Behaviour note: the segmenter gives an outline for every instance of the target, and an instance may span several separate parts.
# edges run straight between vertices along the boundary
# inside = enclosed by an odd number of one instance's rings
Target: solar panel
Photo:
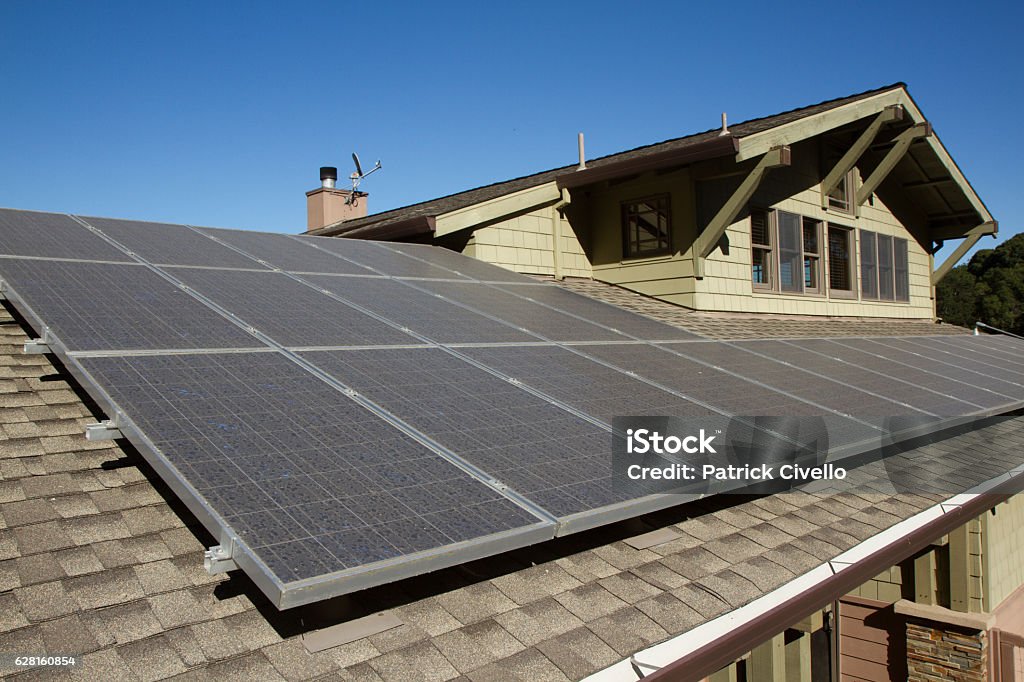
[[[995,361],[1014,370],[1024,370],[1024,342],[1019,342],[1007,344],[1001,340],[1006,337],[960,336],[952,343],[946,341],[941,337],[934,337],[920,340],[923,345],[942,351],[960,353],[968,352],[982,360],[989,361]]]
[[[736,342],[738,346],[749,349],[809,370],[838,381],[849,386],[897,400],[918,410],[937,416],[968,414],[977,410],[977,407],[950,396],[924,391],[918,387],[903,383],[885,374],[868,371],[858,364],[845,358],[840,351],[830,356],[824,356],[814,352],[800,341],[785,342],[777,341]]]
[[[281,273],[187,268],[167,268],[168,272],[191,288],[222,306],[278,343],[287,346],[326,346],[387,345],[417,343],[416,339]],[[358,282],[376,284],[380,280],[366,280],[362,278],[348,278]]]
[[[306,599],[318,589],[307,582],[329,579],[320,589],[324,595],[349,587],[379,583],[388,572],[399,575],[424,571],[432,558],[445,554],[444,563],[455,563],[462,542],[487,540],[518,544],[517,535],[533,541],[551,535],[544,522],[477,480],[277,353],[237,353],[160,356],[84,358],[81,365],[105,388],[115,404],[124,409],[186,491],[185,496],[200,516],[214,515],[239,538],[242,550],[275,581],[283,604]]]
[[[72,351],[180,349],[213,348],[241,348],[261,345],[254,338],[143,265],[20,259],[0,259],[0,275],[14,292],[31,310],[39,325],[45,325]]]
[[[321,237],[298,237],[299,240],[343,257],[373,270],[380,274],[397,277],[448,279],[465,279],[464,277],[442,267],[389,250],[374,242],[355,239],[345,239]]]
[[[979,386],[977,374],[931,362],[921,356],[888,349],[866,339],[838,339],[833,341],[804,341],[803,346],[822,352],[836,353],[836,346],[840,346],[844,358],[868,369],[889,375],[933,391],[955,396],[980,408],[996,408],[1024,398],[1021,388],[1002,382],[989,386]],[[920,345],[923,351],[927,347]]]
[[[896,401],[883,396],[874,395],[774,359],[745,351],[743,347],[730,343],[707,343],[675,344],[671,346],[675,352],[726,368],[738,374],[843,414],[862,416],[882,416],[906,412],[907,408]]]
[[[617,331],[635,338],[656,341],[662,341],[701,338],[692,333],[657,321],[553,285],[546,285],[526,288],[516,286],[503,288],[508,292],[522,296],[585,319],[591,322]]]
[[[830,439],[833,444],[850,444],[877,439],[879,430],[838,415],[820,406],[801,401],[787,394],[694,361],[662,348],[639,344],[602,344],[585,347],[585,354],[633,372],[683,394],[696,397],[727,414],[741,416],[777,416],[781,417],[826,416]]]
[[[626,500],[626,495],[612,493],[610,460],[607,455],[610,433],[544,400],[467,363],[439,348],[352,350],[302,353],[303,357],[366,396],[443,445],[558,516],[568,516]]]
[[[481,363],[561,401],[608,424],[617,416],[635,415],[654,416],[703,416],[719,414],[712,410],[667,392],[566,349],[555,347],[474,347],[459,349]]]
[[[832,446],[885,438],[881,430],[935,414],[963,415],[985,409],[997,411],[1024,397],[1024,344],[982,339],[709,342],[672,327],[435,247],[304,237],[89,218],[130,255],[68,216],[0,211],[0,273],[8,299],[41,331],[98,402],[274,603],[283,608],[477,558],[676,503],[684,498],[651,495],[612,484],[609,427],[617,416],[661,416],[724,419],[735,416],[779,417],[827,417]],[[930,476],[956,478],[956,468],[937,469]],[[636,339],[666,341],[660,347]]]
[[[411,330],[438,342],[451,343],[531,342],[538,339],[516,328],[491,319],[395,280],[389,279],[343,277],[319,275],[303,275],[303,279],[313,283]]]
[[[206,266],[225,268],[236,268],[265,269],[259,263],[209,239],[202,234],[186,226],[180,225],[88,217],[84,220],[144,259],[155,264]]]
[[[1018,395],[1024,383],[1024,370],[1008,363],[982,358],[970,351],[944,351],[921,344],[916,340],[908,342],[897,338],[874,343],[878,346],[907,359],[913,358],[916,363],[926,362],[953,376],[962,377],[965,382],[977,382],[987,387],[998,386],[1005,392]]]
[[[482,281],[495,282],[504,282],[520,284],[540,284],[535,280],[526,276],[486,262],[472,258],[448,249],[440,249],[430,245],[389,242],[381,246],[394,251],[425,260],[467,277]]]
[[[611,340],[626,341],[628,337],[530,301],[493,287],[470,282],[465,283],[428,281],[417,281],[417,286],[456,302],[487,313],[504,321],[554,341],[602,341]]]
[[[67,215],[62,214],[20,211],[0,208],[0,254],[33,257],[129,262],[131,259]]]
[[[262,232],[209,228],[198,228],[202,233],[231,245],[279,269],[294,272],[319,272],[333,274],[372,275],[371,270],[344,260],[324,251],[313,248],[307,243],[288,235]]]

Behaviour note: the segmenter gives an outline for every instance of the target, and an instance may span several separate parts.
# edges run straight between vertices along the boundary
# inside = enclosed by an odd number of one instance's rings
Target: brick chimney
[[[352,190],[336,188],[337,172],[336,167],[321,167],[320,172],[321,186],[307,193],[307,232],[343,221],[367,216],[367,193],[357,191],[353,194]],[[350,203],[350,195],[353,199]]]

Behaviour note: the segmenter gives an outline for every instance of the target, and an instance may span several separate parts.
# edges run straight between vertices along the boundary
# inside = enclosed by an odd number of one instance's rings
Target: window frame
[[[823,228],[825,221],[783,209],[755,207],[750,210],[748,219],[750,246],[750,280],[753,293],[768,293],[789,296],[826,297],[825,288],[826,274],[822,249]],[[779,213],[784,213],[794,216],[799,220],[800,272],[799,278],[800,290],[783,290],[781,284],[781,247],[779,227]],[[754,255],[757,250],[767,253],[767,282],[756,282],[753,275],[755,264]],[[755,244],[753,224],[755,214],[760,214],[764,216],[768,244]],[[817,262],[817,285],[813,288],[807,288],[804,274],[809,253]],[[818,249],[816,253],[805,251],[804,227],[808,222],[813,223]]]
[[[671,193],[666,192],[620,201],[620,213],[622,248],[622,260],[634,260],[669,255],[673,253],[673,235]],[[632,242],[630,232],[629,217],[640,212],[630,212],[631,208],[651,201],[664,202],[664,207],[666,223],[665,232],[665,246],[654,249],[635,252],[631,250]]]
[[[824,283],[825,275],[822,247],[822,238],[824,221],[806,216],[801,215],[801,242],[804,278],[803,283],[803,293],[809,295],[821,295],[825,292]],[[807,251],[807,243],[806,232],[809,222],[814,232],[814,237],[817,247],[815,252]],[[808,288],[807,281],[808,262],[811,258],[816,265],[812,270],[815,274],[814,286]]]
[[[859,292],[858,261],[857,254],[859,253],[855,236],[856,231],[854,227],[831,221],[827,221],[825,226],[826,246],[828,269],[828,294],[830,298],[857,299]],[[849,289],[833,288],[831,279],[832,271],[831,235],[833,231],[844,233],[846,242],[847,271],[850,285]]]
[[[874,302],[906,304],[910,303],[909,282],[909,239],[865,229],[859,229],[858,237],[862,246],[857,249],[861,257],[861,281],[860,294],[861,300]],[[863,286],[865,284],[862,248],[867,239],[874,243],[874,295],[866,295]],[[882,264],[882,250],[879,245],[880,238],[889,240],[888,263]],[[893,297],[882,297],[883,271],[887,271],[888,287]],[[898,285],[902,275],[905,284],[906,298],[900,298]],[[897,253],[902,250],[902,262],[897,264]]]

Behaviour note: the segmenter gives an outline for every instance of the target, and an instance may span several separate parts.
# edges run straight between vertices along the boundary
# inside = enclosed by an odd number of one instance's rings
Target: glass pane
[[[771,246],[768,226],[767,213],[763,211],[756,211],[751,214],[751,238],[752,244],[767,246]]]
[[[804,261],[804,288],[807,290],[817,290],[819,278],[819,262],[818,258],[805,256]]]
[[[828,199],[830,207],[837,208],[841,210],[849,210],[850,204],[848,188],[849,188],[849,175],[845,175],[828,194]]]
[[[668,197],[660,197],[629,204],[624,207],[624,216],[626,227],[627,254],[632,256],[664,251],[669,248],[669,233],[670,229]]]
[[[763,249],[759,249],[755,248],[753,251],[752,280],[754,284],[765,285],[770,285],[770,270],[769,266],[770,260],[770,251]]]
[[[803,271],[801,217],[797,215],[780,211],[778,214],[779,256],[780,260],[779,271],[779,283],[781,291],[798,292],[802,291],[803,277]]]
[[[808,218],[803,218],[803,249],[806,254],[819,254],[819,249],[818,243],[819,237],[819,222]]]
[[[879,286],[878,293],[878,298],[886,300],[894,300],[893,261],[893,238],[888,235],[881,235],[880,233],[877,237],[878,275]]]
[[[896,300],[905,301],[909,301],[909,279],[908,256],[908,244],[906,240],[902,239],[894,239],[895,296]]]
[[[866,298],[878,298],[878,283],[875,232],[860,231],[861,282],[862,296]]]
[[[831,289],[848,291],[852,289],[851,276],[849,242],[850,232],[845,229],[830,227],[829,232],[829,284]]]

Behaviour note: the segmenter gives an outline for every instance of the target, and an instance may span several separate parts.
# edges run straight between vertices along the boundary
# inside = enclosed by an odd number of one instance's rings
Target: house
[[[326,169],[328,185],[308,192],[308,234],[434,243],[522,273],[564,277],[593,278],[698,311],[808,316],[934,319],[934,284],[984,235],[996,235],[997,224],[902,83],[738,124],[712,130],[585,161],[581,138],[579,163],[368,216],[366,196],[347,204],[349,191],[333,187],[332,169]],[[963,240],[949,259],[936,268],[932,256],[943,243]]]
[[[0,324],[0,425],[0,651],[78,655],[74,676],[151,680],[187,674],[197,679],[494,680],[663,679],[827,680],[837,663],[844,679],[902,679],[905,664],[916,665],[908,679],[982,679],[991,671],[1021,671],[1024,600],[1024,497],[995,490],[973,495],[879,493],[870,474],[857,489],[840,492],[784,492],[761,497],[723,496],[300,609],[279,612],[241,573],[209,575],[203,568],[203,551],[214,539],[129,443],[85,440],[83,427],[101,416],[67,369],[50,357],[24,354],[25,322],[8,311]],[[919,449],[909,455],[939,467],[950,452],[971,462],[1016,457],[1024,450],[1024,417],[1015,416]],[[794,328],[769,320],[713,321],[702,330],[714,339],[790,336]],[[661,319],[692,320],[675,306],[607,287],[618,304]],[[797,332],[806,335],[862,335],[864,326],[805,321]],[[909,323],[873,326],[873,334],[904,334]],[[2,674],[26,680],[34,676],[5,660]]]
[[[884,458],[865,457],[844,487],[811,484],[791,490],[705,497],[427,572],[283,610],[247,572],[216,570],[218,541],[160,458],[126,439],[90,441],[85,434],[129,425],[109,424],[80,362],[114,363],[118,346],[48,354],[22,352],[56,349],[61,330],[44,329],[17,289],[33,277],[33,259],[3,254],[0,271],[11,274],[0,289],[0,654],[78,656],[74,669],[34,669],[0,655],[0,674],[20,681],[42,676],[133,679],[516,680],[959,680],[1018,679],[1024,672],[1024,475],[1024,413],[1004,408],[907,441],[878,444]],[[462,251],[510,241],[507,267],[553,278],[551,285],[468,277],[452,283],[451,253],[419,246],[344,243],[376,254],[376,270],[359,270],[359,259],[306,243],[290,264],[274,263],[276,245],[315,240],[162,224],[160,239],[140,238],[140,223],[0,210],[0,241],[25,249],[46,241],[54,273],[74,266],[99,274],[119,269],[163,282],[170,298],[109,294],[193,335],[233,317],[229,331],[247,328],[257,310],[260,331],[281,347],[255,347],[256,323],[242,345],[132,349],[128,361],[173,363],[186,356],[375,351],[337,320],[347,285],[352,291],[345,310],[372,313],[392,331],[419,324],[448,328],[485,324],[479,307],[430,292],[418,274],[435,267],[435,287],[499,295],[503,287],[572,291],[616,306],[602,315],[633,313],[677,327],[677,347],[714,346],[744,357],[744,343],[770,343],[792,354],[796,339],[848,349],[848,363],[865,371],[855,386],[815,373],[812,360],[833,366],[837,360],[810,351],[805,368],[781,357],[754,359],[776,371],[738,386],[799,393],[802,380],[830,398],[852,396],[898,409],[898,397],[950,401],[1017,395],[1024,389],[1023,345],[1007,337],[976,339],[957,327],[933,324],[928,282],[935,276],[924,246],[963,236],[965,247],[996,226],[917,114],[901,85],[841,100],[669,143],[495,186],[376,216],[356,217],[368,200],[327,184],[309,194],[313,222],[338,222],[347,235],[428,242]],[[846,179],[843,191],[799,190],[785,174],[804,166],[822,126],[821,115],[863,151],[859,164],[840,150],[833,169]],[[37,276],[31,284],[87,333],[102,332],[99,315],[66,302],[82,298]],[[900,204],[900,191],[909,160],[926,168],[928,198]],[[556,400],[571,407],[593,377],[564,368]],[[389,352],[438,350],[410,343],[363,320]],[[444,391],[420,391],[408,402],[420,412],[438,403],[458,418]],[[922,337],[942,356],[933,366],[914,359],[906,337]],[[673,365],[666,361],[645,393],[668,401]],[[326,329],[319,352],[302,337],[303,309]],[[828,244],[833,233],[845,236],[849,261],[813,250],[808,243]],[[646,341],[576,341],[595,356],[616,346],[639,351]],[[416,266],[405,282],[380,270],[401,257]],[[73,245],[32,227],[54,227],[59,217],[77,238]],[[514,297],[524,328],[541,304]],[[399,295],[390,320],[377,306],[385,289]],[[473,344],[499,355],[517,344],[500,339]],[[528,338],[518,345],[554,354],[558,343]],[[884,350],[874,361],[856,347],[866,336]],[[722,379],[729,369],[702,362],[699,372]],[[132,320],[105,300],[104,320]],[[837,296],[840,270],[847,272],[850,297]],[[603,365],[635,389],[636,374]],[[720,386],[694,382],[709,403]],[[953,351],[974,348],[969,371]],[[290,447],[296,432],[267,428]],[[396,382],[384,387],[400,402],[409,398]],[[331,274],[312,266],[314,260],[342,269]],[[702,232],[693,229],[699,214],[709,218]],[[676,368],[695,366],[676,353]],[[557,305],[544,312],[558,326]],[[211,429],[232,431],[218,418]]]

